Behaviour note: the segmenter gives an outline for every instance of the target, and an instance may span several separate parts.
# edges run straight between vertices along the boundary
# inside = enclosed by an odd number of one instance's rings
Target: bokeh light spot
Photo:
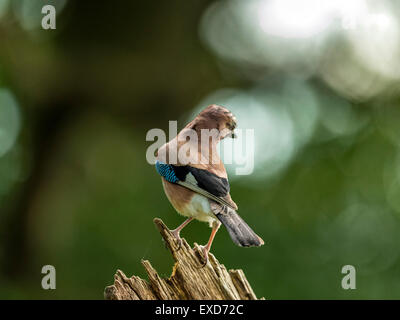
[[[17,103],[14,97],[10,91],[5,89],[0,89],[0,157],[9,151],[13,146],[15,142],[19,132],[20,128],[20,117],[19,108]]]

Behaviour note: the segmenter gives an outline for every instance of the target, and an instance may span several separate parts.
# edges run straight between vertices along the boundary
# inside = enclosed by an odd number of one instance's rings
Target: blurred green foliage
[[[146,132],[152,128],[168,129],[168,120],[178,120],[181,128],[194,111],[210,102],[224,103],[238,114],[238,121],[254,127],[257,137],[255,171],[251,176],[235,177],[231,170],[231,195],[240,208],[240,213],[266,242],[264,247],[247,249],[235,247],[224,228],[218,233],[211,251],[229,268],[240,268],[244,270],[257,295],[272,299],[392,299],[400,297],[400,104],[397,79],[382,62],[377,69],[370,55],[367,65],[355,64],[343,74],[338,65],[354,58],[356,50],[348,38],[334,31],[315,47],[309,39],[286,39],[280,45],[275,35],[262,46],[261,36],[244,23],[254,20],[243,11],[236,12],[237,1],[199,1],[119,2],[115,4],[93,1],[36,1],[34,6],[23,0],[2,1],[0,7],[0,299],[102,299],[104,287],[112,283],[117,268],[129,275],[146,276],[139,260],[148,258],[161,275],[169,276],[173,262],[152,222],[153,217],[161,217],[172,229],[183,221],[166,199],[157,173],[144,157],[150,142],[145,141]],[[45,3],[53,3],[58,10],[57,31],[40,30],[40,17],[35,10]],[[206,224],[193,222],[181,233],[189,242],[206,243],[210,230]],[[41,267],[47,264],[55,265],[57,272],[57,290],[41,289]],[[342,265],[355,265],[357,272],[357,290],[341,289]],[[289,44],[297,46],[302,40],[304,45],[290,56]],[[393,2],[385,1],[388,9]]]

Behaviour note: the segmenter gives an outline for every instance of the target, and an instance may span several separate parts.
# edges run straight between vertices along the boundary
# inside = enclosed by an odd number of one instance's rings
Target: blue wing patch
[[[179,180],[176,175],[172,166],[172,165],[167,164],[159,161],[157,160],[155,164],[155,165],[157,172],[169,182],[173,183],[177,183]]]

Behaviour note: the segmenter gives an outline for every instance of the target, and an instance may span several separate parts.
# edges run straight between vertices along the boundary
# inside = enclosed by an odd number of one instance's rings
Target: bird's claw
[[[182,243],[182,239],[179,234],[180,233],[175,230],[172,230],[171,232],[175,238],[175,239],[177,242],[177,249],[176,249],[177,251],[181,249]]]
[[[177,239],[176,239],[178,243],[177,247],[176,251],[177,249],[177,251],[181,249],[182,244],[182,240],[183,239],[179,238]]]
[[[201,250],[204,256],[203,258],[204,260],[203,264],[200,265],[200,268],[204,268],[208,263],[209,259],[208,252],[209,254],[209,250],[205,247],[207,246],[200,246],[201,248]]]

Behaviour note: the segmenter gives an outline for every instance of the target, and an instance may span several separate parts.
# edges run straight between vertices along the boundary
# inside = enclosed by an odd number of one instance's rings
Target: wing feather
[[[231,198],[229,193],[230,189],[229,183],[227,179],[223,177],[220,177],[213,173],[207,170],[203,169],[196,168],[188,165],[184,166],[179,166],[171,165],[181,185],[191,190],[204,196],[221,204],[226,205],[235,210],[238,210],[237,206]]]
[[[224,199],[220,197],[216,196],[209,192],[189,182],[183,181],[179,181],[176,183],[191,190],[206,197],[219,203],[222,205],[226,205],[234,210],[238,209],[233,206],[233,205],[229,203]]]

